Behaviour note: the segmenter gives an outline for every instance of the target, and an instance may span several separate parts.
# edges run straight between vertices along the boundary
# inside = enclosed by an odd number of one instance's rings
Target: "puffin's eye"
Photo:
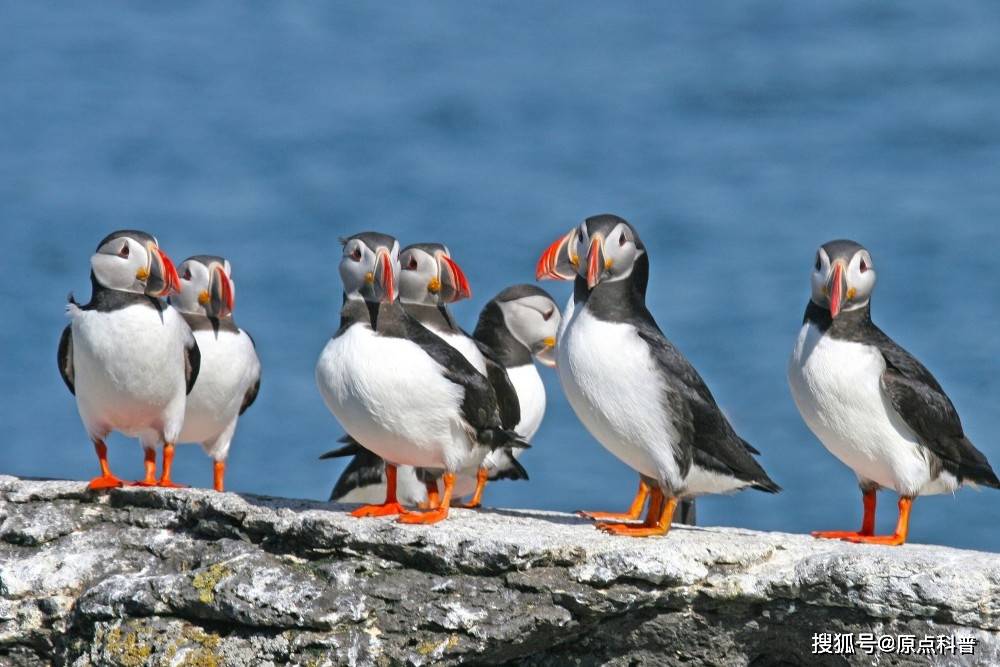
[[[860,272],[862,273],[866,273],[869,269],[870,268],[865,260],[862,258],[860,265]]]
[[[627,240],[626,234],[623,231],[620,235],[619,240],[619,244],[620,246],[624,246],[626,244]]]
[[[582,243],[584,240],[584,232],[582,228],[581,227],[578,231],[578,241]]]
[[[821,257],[819,253],[816,254],[815,264],[815,268],[817,271],[821,269],[822,262],[821,261]]]
[[[130,248],[128,243],[126,240],[118,254],[121,258],[128,258],[130,254]]]
[[[409,261],[406,267],[407,270],[416,270],[418,265],[417,261],[415,257],[411,256]]]
[[[362,252],[360,246],[356,246],[350,257],[355,261],[360,261],[362,256]]]
[[[543,314],[543,320],[546,321],[550,320],[553,315],[555,311],[553,308],[551,308],[544,313]]]
[[[188,267],[182,277],[185,281],[190,281],[192,277],[192,275],[190,269]]]

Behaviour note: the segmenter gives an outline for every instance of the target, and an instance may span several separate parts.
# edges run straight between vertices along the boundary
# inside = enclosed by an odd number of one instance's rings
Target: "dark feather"
[[[354,457],[338,479],[330,495],[330,500],[335,501],[343,497],[354,489],[376,484],[384,483],[385,479],[384,468],[384,462],[375,454],[362,448]]]
[[[200,349],[192,334],[190,345],[186,346],[185,360],[186,393],[189,394],[193,388],[197,379],[200,369],[201,358]]]
[[[57,359],[58,363],[59,371],[63,380],[71,393],[75,395],[75,384],[73,358],[73,351],[72,330],[71,325],[67,325],[62,332],[58,347]]]
[[[242,415],[255,401],[259,392],[261,381],[259,373],[253,385],[247,390],[238,414]]]
[[[319,457],[321,460],[353,456],[362,452],[365,449],[349,435],[344,435],[338,441],[344,443],[344,446],[331,450],[323,454]]]
[[[509,450],[506,453],[506,465],[500,467],[499,469],[489,476],[489,480],[529,480],[529,476],[527,471],[519,461],[513,455]]]
[[[516,390],[510,380],[506,369],[499,359],[489,347],[482,343],[477,341],[477,346],[486,360],[487,377],[495,393],[501,422],[504,428],[513,430],[521,420],[520,403]]]

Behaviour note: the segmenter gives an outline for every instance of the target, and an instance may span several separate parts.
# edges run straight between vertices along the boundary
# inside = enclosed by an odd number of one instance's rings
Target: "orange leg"
[[[444,474],[442,477],[444,484],[444,490],[439,507],[425,512],[413,512],[407,513],[399,517],[398,521],[401,523],[414,524],[431,524],[439,522],[446,518],[448,514],[455,481],[455,475],[449,472]]]
[[[145,486],[149,487],[158,485],[156,474],[156,456],[155,449],[144,448],[144,459],[145,475],[144,479],[133,482],[131,486]]]
[[[159,487],[168,488],[182,488],[185,486],[174,482],[170,478],[174,454],[174,443],[164,443],[162,469],[161,476],[157,484]]]
[[[386,499],[383,504],[365,505],[357,508],[350,513],[355,517],[372,517],[387,516],[405,514],[407,510],[397,501],[397,467],[386,462],[385,469],[387,482],[386,487]]]
[[[596,527],[605,532],[615,535],[642,537],[664,535],[668,533],[678,500],[674,497],[666,498],[660,489],[654,488],[651,493],[650,504],[645,521],[639,525],[624,523],[597,523]]]
[[[225,461],[215,461],[213,465],[213,475],[214,489],[218,492],[224,492]]]
[[[477,508],[481,506],[481,502],[484,489],[488,480],[488,471],[484,468],[479,468],[477,472],[477,485],[471,499],[465,504],[457,506],[472,509]]]
[[[899,511],[897,525],[895,531],[892,535],[884,535],[880,536],[872,535],[861,535],[844,538],[847,541],[855,543],[897,546],[904,544],[907,538],[910,513],[913,501],[913,498],[904,496],[899,499],[898,507]]]
[[[640,478],[639,487],[630,507],[628,511],[623,513],[594,511],[582,511],[576,513],[585,518],[596,520],[636,520],[640,518],[646,500],[650,493],[650,486]]]
[[[876,501],[876,493],[875,489],[863,490],[863,504],[864,510],[861,531],[814,531],[810,534],[814,537],[829,539],[846,539],[858,537],[874,536]]]
[[[124,485],[124,481],[112,474],[108,465],[106,444],[100,440],[94,440],[95,450],[99,459],[101,475],[92,479],[88,485],[88,490],[97,490],[115,488],[120,487]]]
[[[425,482],[427,496],[427,500],[419,504],[419,508],[423,510],[434,509],[438,508],[440,505],[440,497],[437,482],[435,481]]]

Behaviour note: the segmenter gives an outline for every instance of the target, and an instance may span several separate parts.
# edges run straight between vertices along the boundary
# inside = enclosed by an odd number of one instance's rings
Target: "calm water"
[[[786,490],[777,498],[754,492],[700,502],[702,523],[797,531],[856,526],[861,509],[853,474],[820,446],[798,418],[786,385],[785,367],[804,309],[814,248],[831,237],[852,236],[871,247],[881,277],[874,304],[876,321],[930,366],[957,404],[971,438],[1000,466],[997,277],[1000,236],[1000,7],[997,3],[841,3],[756,3],[644,5],[531,3],[307,4],[151,7],[22,3],[0,9],[0,249],[4,277],[0,282],[0,421],[4,426],[0,472],[89,479],[97,465],[54,361],[67,291],[88,296],[88,258],[100,237],[119,227],[153,231],[176,261],[195,253],[223,253],[232,260],[238,285],[237,321],[255,336],[264,367],[262,393],[240,424],[227,482],[232,490],[324,499],[340,467],[315,460],[342,433],[313,386],[313,364],[338,319],[337,236],[371,228],[395,234],[405,242],[446,241],[473,281],[474,299],[455,308],[459,321],[471,328],[483,301],[507,284],[531,280],[536,257],[549,242],[587,215],[610,210],[637,224],[652,258],[651,308],[663,328],[698,367],[742,435],[764,452],[763,464]],[[533,450],[523,458],[533,480],[490,486],[489,504],[564,509],[624,507],[636,476],[600,447],[576,421],[551,372],[545,372],[551,405]],[[922,499],[915,505],[912,540],[1000,550],[1000,492],[963,490],[957,496]],[[198,447],[180,451],[176,479],[209,486],[212,468]],[[111,443],[112,464],[121,475],[140,476],[139,446],[116,436]],[[895,497],[885,495],[879,527],[889,529],[895,518]],[[548,284],[560,303],[569,287]]]

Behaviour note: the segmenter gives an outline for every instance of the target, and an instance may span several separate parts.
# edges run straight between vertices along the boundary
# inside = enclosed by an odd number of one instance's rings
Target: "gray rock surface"
[[[895,548],[850,545],[795,535],[717,528],[675,528],[667,537],[642,540],[606,536],[570,514],[503,510],[456,510],[446,523],[431,527],[399,525],[387,519],[355,520],[336,505],[196,490],[123,489],[101,494],[86,492],[84,483],[22,480],[0,476],[0,665],[200,665],[581,664],[767,665],[772,664],[1000,664],[1000,555],[917,545]],[[816,632],[975,638],[975,656],[866,655],[856,643],[854,655],[812,655]]]

